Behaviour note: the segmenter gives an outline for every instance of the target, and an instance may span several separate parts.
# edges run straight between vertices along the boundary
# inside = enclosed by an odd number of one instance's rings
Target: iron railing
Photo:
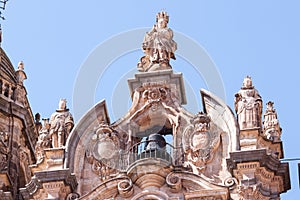
[[[142,141],[133,145],[130,149],[124,152],[120,155],[119,164],[119,166],[122,171],[126,171],[127,169],[138,161],[140,161],[144,159],[150,159],[157,160],[155,161],[161,160],[174,166],[181,166],[183,162],[183,157],[182,148],[180,147],[175,147],[172,145],[168,143],[164,143],[163,147],[158,147],[160,148],[149,148],[149,143],[156,144],[158,145],[156,147],[160,145],[162,141],[154,140],[145,140],[147,141]]]

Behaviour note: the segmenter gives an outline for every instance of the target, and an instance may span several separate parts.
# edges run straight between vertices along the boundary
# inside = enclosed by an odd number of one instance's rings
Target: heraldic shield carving
[[[183,134],[183,145],[186,161],[185,159],[184,166],[187,167],[192,167],[193,173],[198,174],[204,169],[206,164],[213,158],[213,155],[220,143],[220,133],[211,128],[210,124],[211,120],[209,116],[202,112],[197,113],[190,121],[191,125],[186,128]]]

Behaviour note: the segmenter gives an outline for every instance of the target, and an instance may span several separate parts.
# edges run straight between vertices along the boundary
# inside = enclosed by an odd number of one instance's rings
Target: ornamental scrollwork
[[[120,142],[116,132],[110,127],[106,124],[102,123],[95,131],[91,139],[89,146],[86,150],[86,156],[87,160],[91,165],[92,171],[99,176],[102,180],[106,180],[115,174],[119,168],[120,160],[120,151],[119,153]]]
[[[185,159],[184,166],[192,169],[193,173],[198,174],[205,169],[205,165],[212,160],[215,151],[220,143],[220,134],[212,129],[211,130],[210,124],[211,118],[201,111],[190,120],[191,125],[186,128],[183,134],[183,147],[185,155]]]

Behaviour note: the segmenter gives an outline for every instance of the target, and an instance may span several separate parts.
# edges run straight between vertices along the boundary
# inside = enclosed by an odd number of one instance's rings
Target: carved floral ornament
[[[168,91],[167,93],[167,90],[169,90],[165,87],[153,87],[151,88],[146,88],[142,95],[144,99],[145,99],[150,103],[154,102],[158,102],[162,100],[166,99]]]
[[[191,167],[194,173],[199,174],[199,172],[205,168],[205,164],[212,160],[213,154],[219,145],[220,143],[220,133],[217,132],[211,129],[210,124],[210,117],[203,113],[204,112],[200,112],[191,119],[191,125],[186,128],[183,134],[183,146],[186,159],[184,163],[185,167]]]

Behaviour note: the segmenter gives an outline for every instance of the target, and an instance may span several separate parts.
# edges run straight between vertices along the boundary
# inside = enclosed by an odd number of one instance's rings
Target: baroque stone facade
[[[66,105],[66,100],[62,99],[57,110],[48,118],[44,118],[42,124],[38,113],[33,117],[26,95],[26,90],[22,82],[27,78],[21,61],[16,71],[1,48],[0,101],[0,196],[4,199],[66,199],[133,200],[176,200],[180,199],[195,200],[221,200],[280,199],[280,194],[290,189],[289,165],[279,160],[284,157],[281,138],[282,131],[272,102],[268,102],[264,115],[262,98],[253,86],[251,77],[246,77],[240,90],[235,96],[235,104],[236,116],[223,100],[208,91],[201,89],[203,111],[188,111],[183,106],[186,102],[183,74],[173,72],[170,59],[175,59],[176,43],[173,39],[173,31],[167,27],[170,18],[166,12],[159,12],[156,17],[156,23],[145,36],[142,47],[145,54],[138,63],[137,72],[133,78],[128,80],[132,104],[126,115],[111,124],[105,101],[101,101],[91,108],[75,125],[71,114]]]

